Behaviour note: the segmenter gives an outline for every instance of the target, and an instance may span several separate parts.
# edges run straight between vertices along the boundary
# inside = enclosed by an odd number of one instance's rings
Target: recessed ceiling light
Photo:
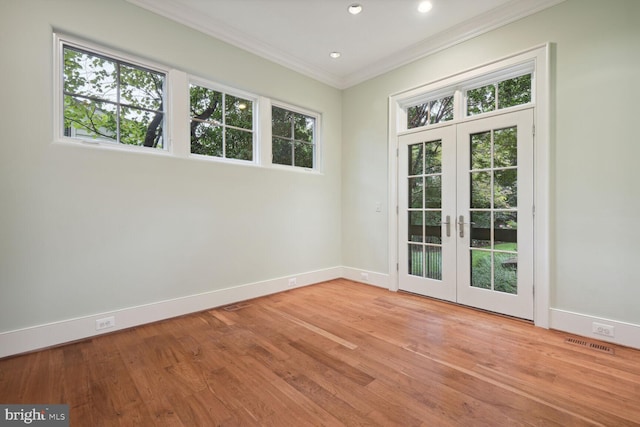
[[[425,13],[429,12],[432,8],[433,6],[431,2],[429,1],[422,1],[418,6],[418,11],[421,13]]]
[[[353,15],[356,15],[362,12],[363,8],[362,5],[355,3],[351,5],[348,8],[349,13]]]
[[[331,52],[330,55],[331,58],[336,59],[340,57],[341,55],[341,53],[340,52],[334,51],[335,52]]]

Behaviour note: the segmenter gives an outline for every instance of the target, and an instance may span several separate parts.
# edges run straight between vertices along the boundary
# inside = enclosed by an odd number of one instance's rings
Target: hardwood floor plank
[[[161,426],[403,426],[640,426],[640,351],[609,344],[616,352],[612,355],[565,343],[570,335],[534,327],[530,323],[404,293],[396,293],[340,279],[138,327],[47,350],[0,360],[0,403],[69,403],[72,426],[156,425]]]

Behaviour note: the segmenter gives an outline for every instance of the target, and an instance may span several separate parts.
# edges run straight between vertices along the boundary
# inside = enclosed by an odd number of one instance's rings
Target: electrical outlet
[[[361,272],[360,275],[362,281],[368,281],[369,279],[368,273],[365,272]]]
[[[97,331],[109,328],[115,327],[115,316],[105,318],[96,320],[96,325],[95,327]]]
[[[288,282],[289,287],[295,287],[297,283],[297,282],[296,278],[290,278]]]
[[[596,334],[605,336],[610,337],[614,337],[614,326],[593,322],[592,327],[592,332]]]

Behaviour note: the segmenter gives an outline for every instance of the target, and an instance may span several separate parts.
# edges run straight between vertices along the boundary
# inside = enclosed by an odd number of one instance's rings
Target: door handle
[[[476,223],[474,222],[470,222],[468,223],[464,222],[464,215],[460,215],[459,218],[458,222],[459,230],[459,235],[462,239],[464,236],[464,225],[467,224],[472,225]]]
[[[440,223],[446,225],[445,229],[446,231],[446,236],[449,237],[450,237],[451,234],[450,233],[451,224],[450,217],[448,214],[446,217],[446,221]]]

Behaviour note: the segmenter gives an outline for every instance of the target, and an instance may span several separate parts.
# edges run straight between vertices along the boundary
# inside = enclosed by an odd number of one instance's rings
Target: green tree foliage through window
[[[315,168],[315,154],[316,146],[315,141],[316,119],[311,116],[291,111],[283,108],[272,106],[272,163],[308,168]]]
[[[209,156],[233,159],[253,161],[253,101],[221,92],[197,85],[191,84],[190,89],[190,112],[191,118],[190,129],[191,153]]]
[[[65,45],[63,49],[64,55],[64,67],[63,71],[64,119],[65,136],[83,138],[156,148],[164,148],[163,134],[165,113],[164,108],[164,98],[165,74],[150,70],[118,60]]]
[[[532,85],[531,74],[526,74],[521,76],[505,80],[466,91],[467,103],[467,115],[469,116],[529,103],[531,102]]]
[[[414,106],[407,108],[407,129],[425,126],[430,124],[434,124],[446,121],[453,120],[453,116],[454,96],[449,96],[430,101]]]

